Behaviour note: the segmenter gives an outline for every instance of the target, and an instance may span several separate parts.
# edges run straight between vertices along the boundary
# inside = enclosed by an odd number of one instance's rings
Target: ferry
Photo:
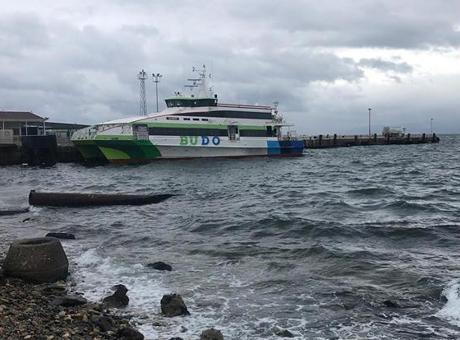
[[[111,163],[144,163],[159,159],[187,159],[191,158],[267,156],[271,157],[294,156],[302,156],[304,147],[303,141],[283,135],[282,128],[288,126],[278,111],[277,105],[272,106],[229,104],[219,103],[217,95],[207,85],[209,76],[204,66],[198,73],[198,77],[189,80],[194,83],[187,85],[190,90],[188,94],[176,92],[174,96],[166,99],[166,109],[161,112],[109,121],[75,131],[71,140],[88,163],[107,161]]]

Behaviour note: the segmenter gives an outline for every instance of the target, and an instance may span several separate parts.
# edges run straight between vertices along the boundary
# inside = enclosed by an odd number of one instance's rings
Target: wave
[[[393,194],[395,192],[394,191],[387,188],[379,187],[368,187],[366,188],[362,188],[354,189],[346,191],[346,195],[347,194],[354,196],[369,196],[371,197],[385,195]]]
[[[450,282],[442,292],[443,295],[447,300],[446,304],[435,315],[440,318],[444,319],[456,326],[460,327],[460,282],[457,280],[455,280]]]

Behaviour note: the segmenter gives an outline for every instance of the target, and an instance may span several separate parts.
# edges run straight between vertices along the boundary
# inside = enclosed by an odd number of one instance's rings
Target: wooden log
[[[36,206],[74,207],[95,206],[124,205],[142,205],[158,203],[163,201],[175,195],[170,194],[146,195],[105,194],[79,193],[66,193],[44,192],[37,192],[32,190],[29,195],[29,204]]]

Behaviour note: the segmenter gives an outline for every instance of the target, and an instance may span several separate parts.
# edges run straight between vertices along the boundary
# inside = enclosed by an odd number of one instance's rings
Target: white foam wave
[[[163,281],[162,277],[166,273],[153,272],[141,264],[129,265],[120,260],[99,255],[97,249],[93,248],[82,252],[72,249],[81,255],[75,257],[75,263],[72,275],[72,280],[76,285],[76,289],[84,293],[85,297],[92,301],[101,301],[103,297],[112,294],[111,287],[119,283],[123,284],[129,289],[128,294],[130,301],[128,306],[124,311],[131,315],[138,315],[135,319],[136,326],[144,335],[146,339],[168,339],[174,336],[179,336],[185,338],[195,338],[204,328],[215,327],[218,320],[214,319],[214,313],[206,308],[195,309],[196,303],[195,299],[200,300],[199,296],[195,297],[190,296],[184,297],[192,316],[181,318],[163,318],[160,314],[160,301],[163,295],[172,292]],[[218,327],[227,335],[233,331]],[[231,325],[232,328],[237,329],[237,325]]]
[[[153,326],[152,327],[153,318],[159,314],[159,302],[162,296],[170,292],[162,285],[162,281],[147,271],[145,267],[141,264],[128,265],[111,258],[99,256],[97,249],[89,249],[76,258],[76,267],[72,274],[72,279],[76,284],[77,290],[82,291],[87,298],[93,301],[101,301],[103,297],[112,294],[111,287],[116,284],[124,284],[129,290],[128,295],[130,299],[129,305],[125,312],[134,314],[139,316],[134,320],[138,323],[138,327],[144,334],[147,339],[158,339],[158,335]]]
[[[447,301],[443,308],[435,315],[448,321],[452,324],[460,327],[460,282],[456,280],[448,284],[443,291],[443,295],[447,298]]]

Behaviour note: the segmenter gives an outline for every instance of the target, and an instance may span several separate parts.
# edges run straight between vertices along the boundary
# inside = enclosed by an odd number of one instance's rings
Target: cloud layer
[[[383,125],[403,125],[415,131],[426,130],[432,116],[440,132],[460,132],[459,100],[454,90],[459,87],[460,66],[446,69],[441,66],[453,63],[460,55],[460,2],[456,1],[351,1],[247,1],[238,0],[213,2],[199,1],[70,1],[54,2],[46,0],[39,3],[23,1],[19,4],[10,3],[4,6],[0,29],[0,109],[27,109],[59,121],[89,123],[138,114],[138,84],[136,76],[140,69],[164,74],[159,90],[162,98],[181,88],[193,65],[206,64],[213,74],[213,85],[221,101],[266,104],[278,101],[286,117],[297,125],[297,131],[304,133],[365,132],[367,107],[372,106],[375,112],[375,129],[380,130]],[[149,108],[154,109],[153,83],[147,82]]]

